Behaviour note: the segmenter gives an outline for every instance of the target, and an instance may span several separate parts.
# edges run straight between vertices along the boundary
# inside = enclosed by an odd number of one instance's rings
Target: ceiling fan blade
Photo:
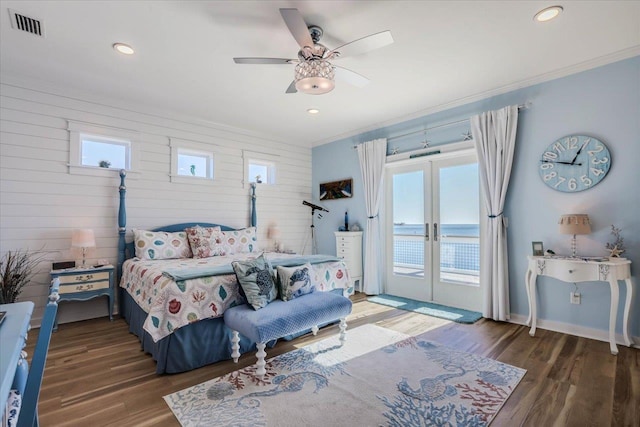
[[[313,47],[314,45],[306,23],[298,10],[294,8],[281,8],[280,12],[289,30],[302,49],[306,46]]]
[[[361,88],[367,85],[370,81],[369,79],[351,70],[341,67],[334,65],[335,69],[335,78],[357,87]]]
[[[295,86],[295,79],[294,82],[293,80],[287,89],[286,92],[287,94],[292,93],[297,93],[297,90]]]
[[[352,56],[361,54],[392,44],[394,41],[390,30],[384,31],[364,37],[345,44],[332,50],[324,56],[327,57],[335,52],[339,52],[339,57]]]
[[[233,58],[234,62],[238,64],[291,64],[299,61],[292,59],[276,58],[271,58],[249,57],[241,57],[239,58]]]

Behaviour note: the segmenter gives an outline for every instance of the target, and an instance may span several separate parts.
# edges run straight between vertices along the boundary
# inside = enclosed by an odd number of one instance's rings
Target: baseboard
[[[567,334],[601,341],[609,342],[609,338],[608,331],[597,329],[561,322],[542,319],[538,319],[537,324],[537,329],[543,329]],[[511,314],[510,322],[517,324],[526,325],[528,316],[517,314]],[[630,336],[633,343],[632,347],[640,349],[640,337]],[[616,334],[616,343],[619,345],[624,346],[623,338],[621,334]]]

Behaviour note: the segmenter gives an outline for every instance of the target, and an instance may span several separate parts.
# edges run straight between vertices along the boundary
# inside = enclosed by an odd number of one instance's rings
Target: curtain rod
[[[442,124],[407,133],[395,136],[389,137],[388,136],[387,141],[397,139],[404,138],[404,137],[420,133],[425,133],[428,131],[439,128],[446,127],[466,122],[470,120],[470,118],[460,120],[456,121]],[[517,106],[518,110],[523,110],[528,109],[532,104],[531,100]],[[355,149],[358,145],[354,145],[353,148]]]

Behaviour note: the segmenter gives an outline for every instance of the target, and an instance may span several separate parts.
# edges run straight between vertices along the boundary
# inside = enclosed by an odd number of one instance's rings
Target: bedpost
[[[255,227],[257,224],[256,203],[256,196],[255,192],[256,188],[256,183],[251,183],[251,226]]]
[[[126,227],[126,214],[125,201],[126,189],[125,182],[126,172],[123,168],[119,173],[120,177],[120,181],[119,192],[120,196],[118,218],[118,231],[119,235],[118,246],[117,269],[117,287],[122,276],[122,268],[125,258],[125,251],[126,245],[125,241]]]

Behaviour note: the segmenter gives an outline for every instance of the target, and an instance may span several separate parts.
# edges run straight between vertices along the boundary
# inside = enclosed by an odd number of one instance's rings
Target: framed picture
[[[319,184],[319,200],[328,200],[346,198],[352,198],[352,178],[347,179]]]
[[[543,242],[532,242],[533,256],[542,256],[544,255]]]

